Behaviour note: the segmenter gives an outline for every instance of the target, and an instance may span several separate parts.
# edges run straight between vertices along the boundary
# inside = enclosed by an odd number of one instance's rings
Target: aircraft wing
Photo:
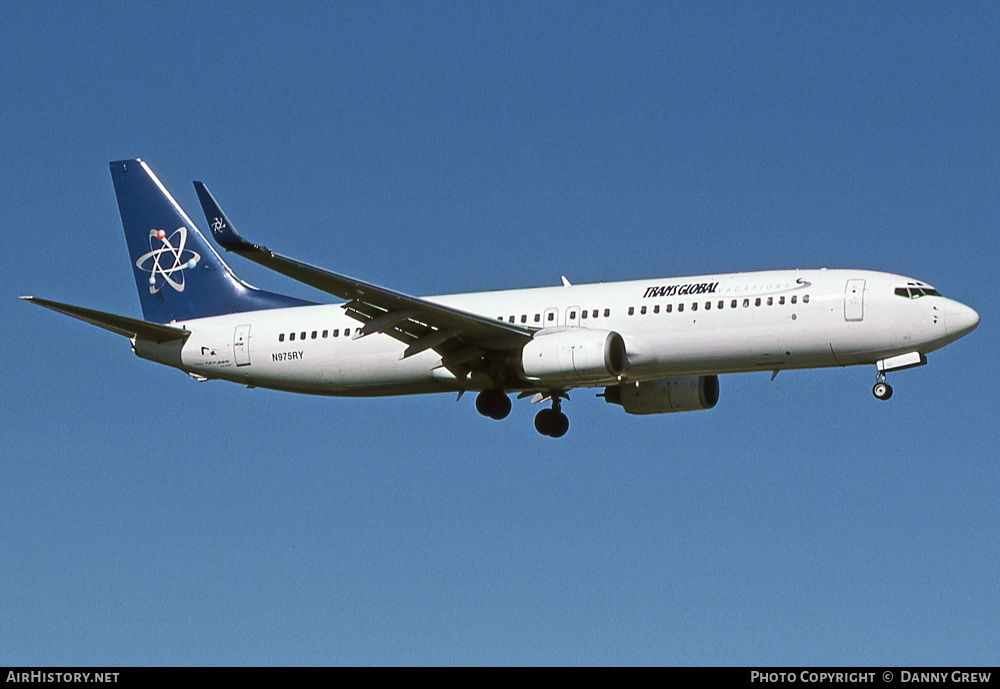
[[[343,307],[348,314],[364,324],[354,338],[381,332],[407,344],[404,358],[432,348],[443,355],[444,363],[464,363],[485,351],[505,351],[519,348],[531,339],[535,329],[492,319],[432,302],[319,268],[297,260],[277,254],[264,247],[247,242],[237,232],[203,182],[193,182],[213,236],[223,248],[310,286],[349,301]]]
[[[190,335],[190,331],[172,326],[159,324],[101,311],[43,299],[31,296],[22,296],[21,299],[70,316],[126,337],[162,342],[185,339]]]

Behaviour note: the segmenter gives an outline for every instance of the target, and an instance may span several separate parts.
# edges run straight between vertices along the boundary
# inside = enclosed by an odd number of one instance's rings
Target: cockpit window
[[[941,296],[937,290],[927,287],[909,287],[907,288],[901,287],[894,290],[895,295],[910,299],[916,299],[925,296]]]

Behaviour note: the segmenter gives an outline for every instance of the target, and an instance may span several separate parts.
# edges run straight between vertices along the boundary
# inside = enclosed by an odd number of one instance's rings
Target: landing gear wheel
[[[555,412],[550,409],[544,409],[539,411],[535,418],[534,423],[537,432],[545,436],[549,436],[554,425],[554,420]]]
[[[505,395],[497,391],[498,396],[497,400],[497,404],[491,417],[496,420],[501,420],[506,418],[510,413],[512,408],[512,404],[509,398]]]
[[[567,416],[560,412],[555,412],[555,421],[554,426],[549,435],[553,438],[558,438],[564,436],[568,430],[569,426],[569,421]]]
[[[477,411],[484,416],[499,420],[506,418],[510,413],[512,406],[510,399],[501,390],[484,390],[477,396],[476,403]]]
[[[560,411],[553,409],[543,409],[536,415],[534,423],[537,431],[542,435],[554,438],[562,437],[568,431],[569,425],[569,421],[565,414]]]
[[[883,401],[888,400],[893,395],[893,389],[887,382],[879,381],[873,387],[873,393],[876,398]]]

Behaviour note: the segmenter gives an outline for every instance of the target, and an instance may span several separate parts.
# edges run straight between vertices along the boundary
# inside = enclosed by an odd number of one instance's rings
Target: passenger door
[[[844,312],[846,321],[859,321],[863,320],[864,310],[863,300],[864,301],[865,279],[852,279],[847,281],[845,291],[845,297]]]
[[[234,337],[234,344],[233,348],[234,354],[234,358],[238,367],[250,365],[249,350],[249,342],[250,324],[236,326]]]

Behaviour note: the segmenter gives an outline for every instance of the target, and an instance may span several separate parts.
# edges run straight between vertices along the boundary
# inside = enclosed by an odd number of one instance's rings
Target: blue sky
[[[997,664],[1000,660],[1000,471],[997,464],[997,222],[1000,217],[1000,12],[994,3],[294,3],[12,3],[0,28],[0,137],[4,251],[0,312],[6,333],[0,352],[0,662],[16,665],[221,664]],[[577,390],[567,406],[571,432],[558,442],[534,433],[530,405],[521,401],[503,424],[478,417],[470,395],[364,400],[309,398],[192,379],[133,357],[126,340],[16,300],[24,293],[139,316],[107,161],[142,156],[197,221],[200,214],[190,181],[205,180],[241,231],[285,253],[417,295],[578,282],[794,267],[854,267],[910,274],[979,310],[979,330],[930,357],[929,366],[890,376],[897,394],[885,405],[872,398],[873,368],[724,376],[720,404],[713,411],[641,418]],[[234,257],[234,270],[258,286],[315,300],[321,295]]]

